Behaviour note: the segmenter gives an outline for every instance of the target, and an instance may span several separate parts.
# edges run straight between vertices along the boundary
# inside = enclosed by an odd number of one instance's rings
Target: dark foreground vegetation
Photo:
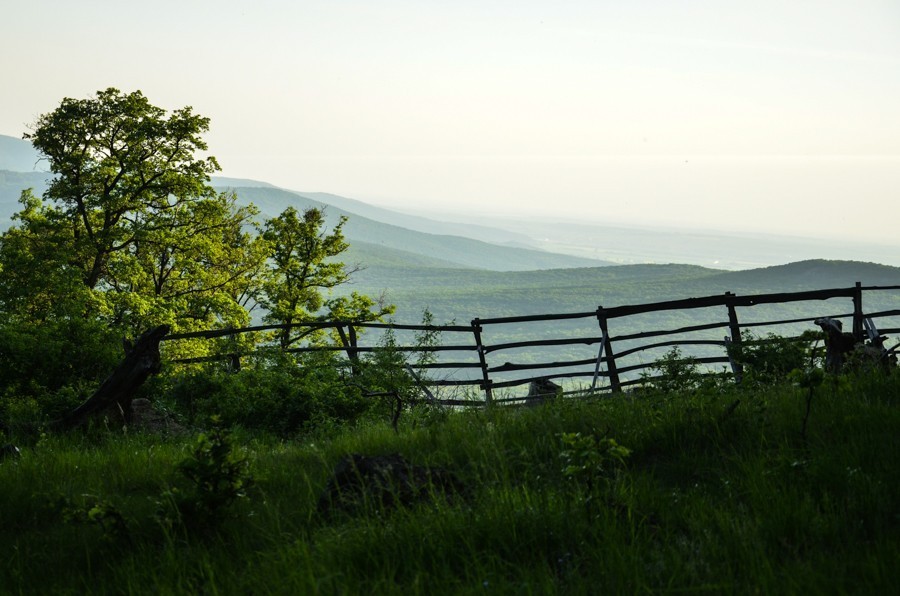
[[[288,439],[237,429],[230,435],[212,420],[201,435],[168,436],[95,430],[60,436],[42,436],[0,464],[0,542],[3,554],[0,578],[3,593],[144,594],[177,593],[239,594],[362,593],[632,593],[636,592],[889,593],[900,581],[900,375],[865,374],[824,379],[821,384],[748,384],[741,388],[680,382],[680,386],[604,397],[564,398],[536,408],[451,412],[421,406],[404,414],[395,430],[378,411],[345,425],[323,425]],[[458,480],[458,491],[425,491],[416,499],[393,505],[378,492],[361,490],[352,501],[322,508],[320,498],[336,463],[348,454],[399,454],[412,464],[436,467]]]

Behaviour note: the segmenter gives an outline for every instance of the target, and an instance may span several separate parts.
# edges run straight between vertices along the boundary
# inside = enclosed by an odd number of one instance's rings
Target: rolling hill
[[[477,239],[472,236],[487,238],[496,237],[501,242],[527,243],[528,237],[485,227],[451,224],[390,212],[355,200],[314,192],[316,198],[278,188],[266,183],[240,179],[214,177],[211,183],[219,190],[234,190],[242,203],[254,202],[265,216],[275,216],[289,206],[302,210],[309,207],[325,208],[330,225],[335,225],[341,216],[349,218],[343,232],[354,249],[347,257],[365,266],[376,264],[400,266],[466,268],[506,271],[602,266],[610,263],[595,259],[559,254],[536,249],[513,247]],[[33,163],[36,154],[26,141],[0,135],[3,151],[0,155],[0,220],[6,223],[0,229],[7,227],[11,216],[18,208],[18,199],[23,188],[32,188],[38,196],[45,190],[49,174],[45,172],[16,172],[11,169],[28,162]],[[469,231],[468,237],[451,234],[455,231]]]
[[[46,188],[50,174],[46,172],[19,172],[0,169],[0,230],[5,229],[9,224],[11,215],[19,209],[18,201],[22,191],[29,188],[33,189],[35,194],[40,196]]]
[[[397,307],[393,320],[398,323],[419,323],[426,308],[435,322],[467,325],[474,319],[567,313],[588,313],[580,318],[544,321],[485,324],[480,335],[487,345],[550,339],[597,337],[600,333],[593,311],[599,306],[611,307],[735,293],[743,296],[761,294],[850,287],[858,280],[865,286],[900,286],[900,268],[860,262],[811,260],[781,266],[733,272],[688,265],[633,265],[541,271],[505,272],[377,266],[356,273],[352,285],[342,288],[342,292],[356,291],[382,297]],[[720,306],[652,312],[609,320],[609,331],[619,352],[652,342],[676,339],[720,342],[728,334],[728,310]],[[818,329],[810,319],[825,316],[841,317],[847,325],[854,306],[849,298],[741,306],[738,315],[744,331],[759,337],[773,332],[787,337]],[[490,367],[511,363],[535,366],[526,372],[495,372],[491,378],[498,381],[565,373],[565,368],[541,368],[537,363],[587,361],[568,372],[592,370],[598,347],[580,342],[556,346],[491,349],[485,358]],[[866,314],[900,310],[900,291],[894,290],[863,292],[863,309]],[[643,349],[618,358],[620,366],[627,367],[656,361],[664,356],[668,348],[660,346]],[[722,357],[724,349],[713,345],[687,346],[681,353],[695,357]],[[476,363],[474,352],[448,352],[438,357],[444,363]],[[441,341],[451,345],[472,345],[471,332],[444,333]],[[479,369],[450,368],[440,373],[443,378],[478,378]],[[888,316],[877,319],[879,329],[900,329],[900,316]],[[668,331],[673,334],[643,341],[621,337],[655,331]],[[375,345],[379,332],[365,334],[364,345]],[[413,342],[412,334],[400,332],[397,336],[403,344]],[[898,333],[890,331],[887,346],[897,345]],[[694,332],[684,331],[694,326],[708,327]]]
[[[608,265],[607,262],[535,250],[497,245],[458,236],[423,233],[396,225],[379,222],[315,200],[301,194],[275,188],[247,187],[233,188],[242,202],[253,202],[266,215],[276,215],[289,205],[301,209],[313,207],[325,208],[329,225],[334,225],[342,215],[349,218],[343,232],[351,244],[359,243],[372,254],[372,260],[376,261],[387,257],[379,254],[379,248],[387,248],[393,257],[397,257],[399,251],[449,262],[458,267],[502,271],[530,270]]]
[[[606,267],[514,272],[494,272],[429,268],[373,266],[355,274],[352,289],[375,295],[385,293],[388,300],[398,306],[396,321],[409,323],[418,321],[423,307],[428,307],[439,321],[468,321],[475,317],[488,317],[590,311],[601,305],[608,307],[720,294],[729,291],[743,295],[776,292],[786,292],[851,286],[858,280],[866,286],[900,286],[900,268],[868,263],[841,261],[810,260],[781,266],[732,272],[687,265],[626,265]],[[889,301],[899,305],[900,292],[892,292]]]
[[[304,196],[378,222],[387,223],[416,231],[441,235],[455,235],[497,244],[527,248],[538,248],[538,244],[531,235],[511,231],[497,227],[468,223],[438,220],[433,218],[417,216],[375,206],[358,200],[321,192],[298,192]]]
[[[5,135],[0,135],[0,170],[6,170],[24,172],[43,171],[47,170],[45,162],[41,161],[40,155],[32,146],[29,142],[22,139]]]
[[[383,268],[478,269],[497,271],[518,271],[583,268],[612,265],[677,262],[698,265],[716,270],[757,270],[763,267],[816,259],[875,262],[900,265],[897,248],[876,237],[866,243],[770,235],[755,233],[653,228],[605,224],[566,218],[562,213],[559,220],[480,219],[474,224],[461,214],[438,219],[403,213],[328,193],[288,191],[260,181],[213,176],[212,184],[220,189],[233,189],[243,201],[253,201],[270,217],[287,207],[326,207],[332,224],[342,215],[350,217],[344,231],[352,247],[345,260],[378,269],[382,277],[395,275]],[[0,134],[0,231],[9,225],[22,189],[30,187],[39,195],[44,191],[49,174],[32,170],[37,156],[28,142]],[[776,269],[761,275],[763,279],[783,274]],[[12,171],[27,164],[29,171]]]

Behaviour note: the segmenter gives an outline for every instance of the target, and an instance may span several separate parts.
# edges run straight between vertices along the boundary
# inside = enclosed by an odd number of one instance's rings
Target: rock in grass
[[[0,449],[0,461],[8,459],[17,459],[21,457],[21,453],[18,447],[12,444],[4,444]]]
[[[138,398],[131,401],[130,420],[130,427],[136,430],[152,433],[163,433],[175,435],[181,435],[186,433],[185,429],[164,412],[157,411],[149,400],[145,398]]]
[[[386,508],[426,501],[438,496],[448,497],[462,492],[462,483],[450,472],[442,468],[413,465],[398,454],[373,456],[350,454],[340,460],[319,499],[318,503],[319,511],[325,514],[336,510],[351,511],[370,503]]]

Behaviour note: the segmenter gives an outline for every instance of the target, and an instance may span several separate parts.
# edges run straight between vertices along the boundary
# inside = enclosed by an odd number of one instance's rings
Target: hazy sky
[[[254,178],[298,190],[331,192],[374,202],[427,210],[554,215],[571,219],[783,231],[900,243],[900,4],[899,0],[615,1],[454,1],[159,0],[3,0],[0,24],[0,133],[19,137],[39,114],[52,110],[64,96],[82,98],[111,85],[126,91],[141,89],[151,102],[169,109],[190,105],[213,120],[207,141],[227,175]]]

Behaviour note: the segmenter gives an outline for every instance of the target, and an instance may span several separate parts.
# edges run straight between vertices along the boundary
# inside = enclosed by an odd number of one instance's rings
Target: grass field
[[[190,458],[197,437],[168,438],[112,433],[45,437],[0,465],[0,594],[187,594],[684,593],[893,593],[900,581],[900,375],[828,380],[814,392],[805,434],[806,391],[789,385],[757,389],[711,388],[691,393],[568,399],[536,408],[462,412],[414,411],[403,414],[396,434],[387,421],[374,420],[352,427],[323,429],[287,442],[235,432],[230,444],[246,458],[254,481],[245,496],[199,524],[160,523],[158,513],[172,487],[188,490],[177,463]],[[324,515],[316,505],[335,463],[347,453],[378,454],[399,453],[415,464],[439,466],[457,476],[463,493],[390,509],[375,501]],[[610,439],[631,451],[612,451]]]

